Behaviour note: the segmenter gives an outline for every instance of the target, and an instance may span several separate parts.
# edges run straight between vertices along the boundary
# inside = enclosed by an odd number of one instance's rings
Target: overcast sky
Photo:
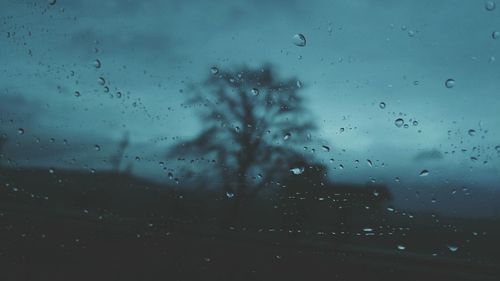
[[[301,1],[289,0],[220,1],[152,0],[57,0],[53,6],[46,0],[3,0],[0,16],[0,131],[8,135],[9,143],[4,152],[16,165],[99,170],[109,168],[106,162],[125,132],[130,132],[132,146],[127,153],[135,174],[161,181],[168,180],[161,165],[166,149],[177,140],[194,136],[201,126],[191,111],[182,107],[186,85],[200,81],[210,72],[210,67],[230,68],[244,63],[255,67],[270,61],[283,77],[298,76],[304,85],[303,94],[320,130],[314,138],[327,141],[332,148],[331,152],[315,152],[329,167],[329,173],[333,181],[364,183],[371,180],[389,185],[396,196],[395,206],[420,207],[445,211],[458,204],[462,211],[485,215],[498,214],[500,171],[500,136],[500,33],[495,40],[493,32],[500,31],[500,7],[488,12],[484,1],[386,0]],[[294,45],[292,37],[298,33],[304,34],[307,44],[303,47]],[[396,118],[403,118],[408,128],[395,126]],[[453,88],[446,87],[446,79],[454,79]],[[430,172],[427,177],[418,176],[424,168]],[[451,194],[454,189],[462,197],[453,199]],[[471,190],[468,196],[464,195],[463,186]],[[365,163],[368,158],[374,163],[373,168]],[[97,69],[95,60],[99,60],[102,66]]]

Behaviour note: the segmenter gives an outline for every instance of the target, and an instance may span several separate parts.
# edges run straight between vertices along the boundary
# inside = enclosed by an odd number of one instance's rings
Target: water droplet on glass
[[[373,165],[372,161],[369,159],[367,159],[367,163],[369,167],[372,167]]]
[[[54,174],[55,173],[55,169],[53,168],[49,168],[49,170],[48,170],[50,174]]]
[[[21,135],[23,135],[25,132],[23,128],[19,128],[18,130],[18,134]]]
[[[418,124],[418,121],[414,120],[416,121],[413,121],[412,125],[413,123],[413,126],[418,126],[419,122]]]
[[[398,250],[402,251],[406,249],[406,247],[402,245],[398,245],[397,248]]]
[[[491,35],[492,39],[496,39],[495,40],[499,38],[500,38],[500,32],[498,31],[493,31]]]
[[[396,119],[394,123],[398,128],[403,126],[404,122],[405,121],[401,118],[397,118],[399,119]]]
[[[371,228],[363,228],[363,231],[366,232],[373,232],[373,229]]]
[[[421,171],[419,175],[419,176],[423,177],[428,176],[430,172],[429,171],[424,169],[424,170]]]
[[[487,11],[491,11],[495,10],[496,6],[495,2],[490,0],[488,1],[486,1],[485,4],[485,8]]]
[[[94,147],[96,151],[100,151],[101,149],[102,148],[98,145],[95,145]]]
[[[232,192],[226,192],[226,197],[230,199],[234,197],[236,195]]]
[[[296,83],[297,88],[301,88],[303,84],[302,83],[300,80],[297,80]]]
[[[55,5],[57,1],[58,0],[48,0],[48,4],[51,5]]]
[[[454,81],[456,80],[449,78],[451,79],[447,79],[445,82],[445,86],[448,88],[452,88],[454,87],[456,82]]]
[[[451,252],[456,252],[459,248],[458,246],[454,245],[449,245],[447,246],[448,248]]]
[[[99,69],[101,66],[101,61],[99,59],[95,59],[97,60],[94,60],[93,64],[95,68]]]
[[[304,47],[306,44],[306,39],[304,35],[299,33],[293,36],[292,39],[293,44],[300,47]]]
[[[218,68],[214,66],[215,67],[211,67],[210,70],[213,75],[215,75],[219,73],[219,69]]]
[[[380,195],[379,191],[375,190],[374,189],[373,194],[374,196],[378,197]]]
[[[495,150],[500,153],[500,145],[496,145],[498,146],[495,146]]]
[[[257,88],[253,88],[251,91],[254,96],[258,96],[259,94],[259,90]]]
[[[286,133],[283,138],[284,140],[288,140],[291,136],[291,134],[290,133]]]
[[[305,169],[303,168],[305,167],[297,167],[290,169],[290,172],[294,174],[295,175],[299,175],[303,173]]]
[[[386,103],[384,102],[380,102],[379,105],[380,108],[383,109],[386,107]]]
[[[98,83],[101,85],[105,85],[106,84],[106,80],[102,77],[99,77],[98,79]]]
[[[473,129],[469,129],[468,132],[469,136],[475,136],[476,135],[476,131]]]
[[[77,97],[80,97],[81,95],[82,94],[78,91],[75,91],[74,95]]]
[[[329,152],[330,151],[330,147],[329,147],[325,145],[323,145],[322,148],[325,152]]]

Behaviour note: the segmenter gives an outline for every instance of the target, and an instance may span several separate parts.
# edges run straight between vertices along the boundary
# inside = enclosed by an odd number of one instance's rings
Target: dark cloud
[[[443,159],[443,154],[440,150],[436,149],[431,149],[433,150],[429,150],[423,151],[418,153],[414,158],[415,161],[432,161],[439,160]]]

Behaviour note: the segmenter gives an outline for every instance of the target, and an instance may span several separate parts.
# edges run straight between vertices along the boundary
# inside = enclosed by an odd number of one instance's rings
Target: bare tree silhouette
[[[202,127],[201,132],[191,139],[177,143],[168,152],[168,157],[192,157],[210,164],[187,168],[187,170],[205,185],[209,182],[216,182],[233,203],[233,214],[237,216],[243,200],[256,194],[269,184],[290,173],[291,164],[307,158],[300,152],[305,144],[311,140],[310,133],[314,131],[315,127],[299,93],[302,87],[301,82],[295,78],[280,79],[269,64],[259,68],[240,67],[233,71],[220,71],[214,68],[205,81],[189,88],[187,92],[189,96],[185,104],[188,107],[193,108],[198,112]]]

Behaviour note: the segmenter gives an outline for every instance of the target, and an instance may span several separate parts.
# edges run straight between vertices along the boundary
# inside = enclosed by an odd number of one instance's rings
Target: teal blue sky
[[[44,0],[32,1],[4,0],[0,13],[0,131],[8,136],[9,142],[4,152],[12,165],[83,169],[109,169],[107,160],[125,132],[130,132],[132,145],[126,154],[135,174],[161,181],[168,180],[162,165],[166,149],[176,141],[195,135],[200,126],[192,111],[183,107],[184,91],[189,83],[201,81],[210,71],[210,67],[229,68],[244,64],[255,66],[271,62],[283,77],[296,76],[303,82],[307,105],[320,128],[314,138],[318,148],[327,142],[332,149],[329,153],[316,148],[315,154],[328,166],[330,178],[336,181],[363,183],[373,181],[390,185],[396,197],[395,205],[445,211],[455,204],[461,204],[463,211],[485,215],[498,214],[500,171],[500,121],[500,38],[494,39],[493,32],[500,31],[500,7],[492,11],[485,10],[485,1],[433,0],[246,1],[116,0],[93,1],[59,0],[53,6]],[[450,193],[465,187],[473,191],[469,198],[451,202]],[[308,43],[303,48],[293,44],[292,35],[303,33]],[[403,118],[409,127],[398,128],[394,123],[397,118]],[[455,79],[454,88],[445,87],[446,79]],[[426,178],[418,176],[424,168],[431,172]],[[102,76],[109,91],[98,82]],[[95,68],[95,59],[101,62],[101,68]],[[375,164],[371,167],[366,164],[368,158]],[[175,163],[166,163],[169,168],[175,169]],[[386,103],[384,110],[379,107],[380,101]],[[485,200],[479,210],[477,201]],[[430,203],[436,197],[439,203]]]

